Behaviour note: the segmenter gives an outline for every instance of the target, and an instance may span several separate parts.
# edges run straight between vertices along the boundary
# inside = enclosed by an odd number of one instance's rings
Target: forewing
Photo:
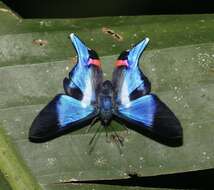
[[[130,101],[134,100],[140,97],[149,93],[150,93],[150,89],[151,87],[150,83],[148,79],[143,73],[139,66],[139,60],[144,50],[148,43],[149,39],[145,38],[144,40],[135,45],[132,49],[122,52],[117,61],[115,67],[116,65],[115,71],[114,69],[113,75],[112,82],[114,90],[114,96],[116,103],[120,105],[120,104],[124,105],[130,103]]]
[[[146,129],[153,133],[162,137],[165,137],[169,139],[177,138],[181,138],[182,136],[182,129],[180,123],[174,114],[156,95],[152,94],[149,95],[146,95],[139,98],[130,102],[129,104],[124,105],[120,105],[116,111],[115,112],[116,117],[126,124],[127,124],[127,127],[134,128],[138,127],[136,128],[139,132],[142,128],[142,131]]]
[[[78,59],[76,64],[70,72],[69,74],[69,78],[65,78],[63,82],[63,84],[66,94],[75,98],[82,101],[83,102],[88,105],[92,104],[97,101],[97,92],[99,88],[102,83],[102,72],[99,58],[97,54],[94,50],[88,48],[76,35],[72,34],[70,36],[73,45],[77,53]]]
[[[46,141],[50,139],[65,133],[71,131],[81,128],[88,124],[96,117],[97,113],[96,108],[91,105],[87,105],[80,101],[72,97],[66,95],[60,94],[55,97],[49,104],[44,107],[34,120],[30,129],[29,134],[29,139],[34,142],[41,142]]]
[[[73,45],[77,53],[78,57],[77,62],[69,74],[69,78],[64,78],[63,84],[66,95],[57,95],[38,115],[33,122],[29,132],[29,139],[32,141],[45,141],[62,134],[68,131],[74,130],[84,126],[90,123],[97,114],[97,105],[95,104],[97,100],[97,92],[102,82],[102,72],[100,62],[97,53],[93,50],[89,49],[76,35],[72,34],[70,36]]]

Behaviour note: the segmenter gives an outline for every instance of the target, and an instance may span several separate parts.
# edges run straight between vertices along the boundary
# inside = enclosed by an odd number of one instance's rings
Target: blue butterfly
[[[70,72],[68,78],[64,79],[63,84],[65,93],[56,95],[51,102],[44,107],[34,120],[29,132],[29,139],[33,142],[43,142],[64,134],[81,128],[89,125],[95,120],[100,120],[101,124],[104,128],[108,127],[113,119],[121,123],[130,128],[140,132],[146,131],[162,138],[171,139],[178,139],[182,138],[182,128],[179,121],[171,110],[154,94],[150,93],[151,89],[151,83],[139,67],[139,60],[149,41],[148,37],[138,43],[131,49],[122,52],[116,62],[112,78],[112,81],[107,80],[103,82],[103,74],[101,68],[101,63],[97,53],[93,50],[88,48],[76,35],[71,34],[70,37],[74,47],[78,56],[77,62]]]

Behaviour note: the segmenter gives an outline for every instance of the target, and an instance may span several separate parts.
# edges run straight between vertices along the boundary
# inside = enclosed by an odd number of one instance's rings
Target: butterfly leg
[[[125,138],[119,135],[118,134],[113,127],[112,127],[114,134],[113,136],[112,134],[112,137],[113,141],[114,141],[122,146],[123,146],[124,139]]]
[[[95,117],[92,121],[88,128],[87,128],[85,133],[88,133],[90,130],[96,123],[99,119],[98,117]]]
[[[111,141],[109,137],[109,134],[108,127],[106,127],[104,126],[105,131],[106,135],[106,142],[108,143],[112,142]]]
[[[95,147],[96,143],[99,138],[100,134],[101,134],[102,126],[100,125],[97,129],[95,133],[91,139],[89,143],[89,144],[91,147],[89,151],[89,154],[91,154]]]
[[[89,145],[91,145],[99,132],[100,132],[101,127],[99,126],[93,136],[89,142]]]
[[[114,134],[111,134],[111,140],[110,138],[111,142],[115,143],[118,149],[120,154],[122,154],[122,149],[121,148],[123,145],[123,141],[124,141],[123,137],[119,136],[115,130],[113,127],[113,130]]]

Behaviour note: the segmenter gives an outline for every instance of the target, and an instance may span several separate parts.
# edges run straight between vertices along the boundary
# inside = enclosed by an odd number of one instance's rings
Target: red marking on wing
[[[101,67],[101,61],[98,59],[91,59],[90,57],[89,62],[89,64],[95,65],[96,66]]]
[[[117,60],[115,64],[116,67],[125,66],[129,67],[128,66],[128,64],[127,60]]]

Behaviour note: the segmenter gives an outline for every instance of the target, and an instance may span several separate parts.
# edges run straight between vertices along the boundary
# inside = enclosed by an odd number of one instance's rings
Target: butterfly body
[[[113,101],[113,90],[111,82],[108,80],[107,80],[103,82],[100,94],[98,95],[99,113],[99,118],[101,122],[102,126],[108,126],[111,122],[113,115],[114,104]]]
[[[71,33],[70,37],[78,56],[77,62],[70,72],[68,78],[66,77],[63,82],[65,94],[59,94],[48,104],[44,107],[34,120],[29,132],[29,139],[34,142],[43,142],[66,133],[88,126],[95,121],[100,121],[102,126],[106,127],[110,125],[112,120],[115,120],[134,130],[144,134],[144,130],[163,139],[178,139],[182,138],[182,129],[179,121],[175,115],[155,94],[151,93],[151,84],[139,66],[139,59],[149,40],[146,38],[129,50],[123,51],[117,60],[111,81],[107,80],[103,82],[103,75],[99,58],[97,54],[94,50],[90,49],[75,35]]]

